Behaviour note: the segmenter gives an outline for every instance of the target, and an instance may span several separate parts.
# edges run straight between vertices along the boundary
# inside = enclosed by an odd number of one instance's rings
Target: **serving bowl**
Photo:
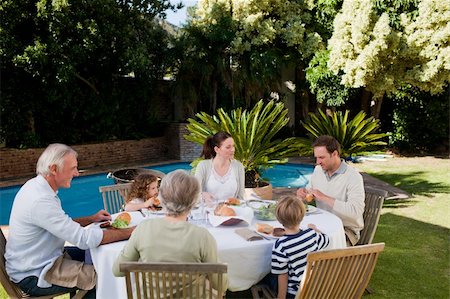
[[[248,206],[253,209],[254,215],[254,216],[257,220],[268,221],[273,221],[277,220],[276,217],[275,213],[276,209],[276,202],[274,201],[267,201],[251,200],[247,202]]]

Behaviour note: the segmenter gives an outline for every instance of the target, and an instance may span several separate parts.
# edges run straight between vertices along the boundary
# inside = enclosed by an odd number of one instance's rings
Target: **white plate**
[[[311,205],[307,205],[306,212],[308,213],[315,212],[317,209],[317,207]]]
[[[247,207],[233,206],[228,206],[236,211],[236,216],[218,216],[214,215],[214,212],[210,212],[208,215],[209,222],[210,222],[212,226],[218,226],[223,224],[226,225],[234,225],[243,222],[245,222],[250,225],[253,219],[253,211],[251,208]]]
[[[271,239],[275,240],[281,238],[276,236],[275,236],[272,234],[268,234],[256,231],[256,233],[264,237],[264,238]]]
[[[273,234],[269,234],[261,232],[259,232],[255,230],[256,232],[257,233],[266,238],[271,239],[278,239],[282,236],[274,236]],[[278,225],[277,227],[273,227],[276,228],[280,228]]]

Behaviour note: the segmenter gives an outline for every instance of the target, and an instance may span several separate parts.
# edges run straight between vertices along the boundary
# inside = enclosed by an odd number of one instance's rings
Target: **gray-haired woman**
[[[119,269],[119,264],[122,262],[132,261],[153,262],[185,262],[214,263],[218,262],[217,253],[217,245],[215,239],[205,228],[197,226],[187,222],[187,218],[191,210],[196,203],[200,195],[200,186],[198,181],[194,176],[183,170],[176,170],[165,176],[161,182],[159,195],[158,196],[165,211],[165,217],[150,219],[139,224],[133,233],[120,255],[115,262],[113,269],[114,275],[119,276],[123,276]],[[218,282],[212,281],[213,287],[216,288]],[[226,289],[227,280],[225,278],[223,287]]]

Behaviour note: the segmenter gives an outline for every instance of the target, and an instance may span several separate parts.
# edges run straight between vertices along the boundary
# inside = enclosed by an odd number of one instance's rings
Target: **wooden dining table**
[[[213,226],[206,221],[195,224],[205,226],[217,241],[219,262],[228,263],[228,291],[240,291],[248,289],[259,281],[271,271],[271,253],[275,238],[266,237],[260,240],[248,241],[234,231],[240,228],[248,228],[254,231],[256,223],[263,222],[276,227],[282,227],[277,221],[262,221],[254,218],[248,223],[244,221],[232,226]],[[116,298],[126,298],[126,287],[124,277],[115,277],[112,272],[113,264],[127,241],[122,241],[99,246],[90,251],[92,261],[97,273],[97,281],[96,292],[97,298],[103,299]],[[326,249],[334,249],[346,247],[345,235],[342,222],[336,215],[316,208],[314,212],[308,213],[301,223],[301,228],[306,228],[309,223],[315,224],[318,229],[330,236],[330,242]],[[164,217],[163,215],[148,213],[144,214],[138,211],[130,213],[132,217],[132,225],[137,225],[143,220],[154,217]]]

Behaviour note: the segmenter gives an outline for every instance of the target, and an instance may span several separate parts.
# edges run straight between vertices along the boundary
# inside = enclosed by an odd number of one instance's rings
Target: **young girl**
[[[159,201],[156,196],[158,195],[158,179],[155,175],[143,173],[135,177],[135,181],[133,183],[130,191],[126,199],[126,203],[125,208],[126,211],[136,211],[142,209],[142,208],[151,209],[155,206],[159,206]]]
[[[304,230],[300,229],[300,223],[306,214],[304,203],[295,197],[287,196],[280,199],[277,205],[276,214],[277,220],[285,227],[285,235],[279,238],[275,243],[272,252],[272,274],[277,274],[278,294],[277,298],[294,298],[298,290],[306,265],[306,258],[308,253],[322,249],[329,244],[329,237],[318,230],[314,224],[308,224],[308,228]]]

